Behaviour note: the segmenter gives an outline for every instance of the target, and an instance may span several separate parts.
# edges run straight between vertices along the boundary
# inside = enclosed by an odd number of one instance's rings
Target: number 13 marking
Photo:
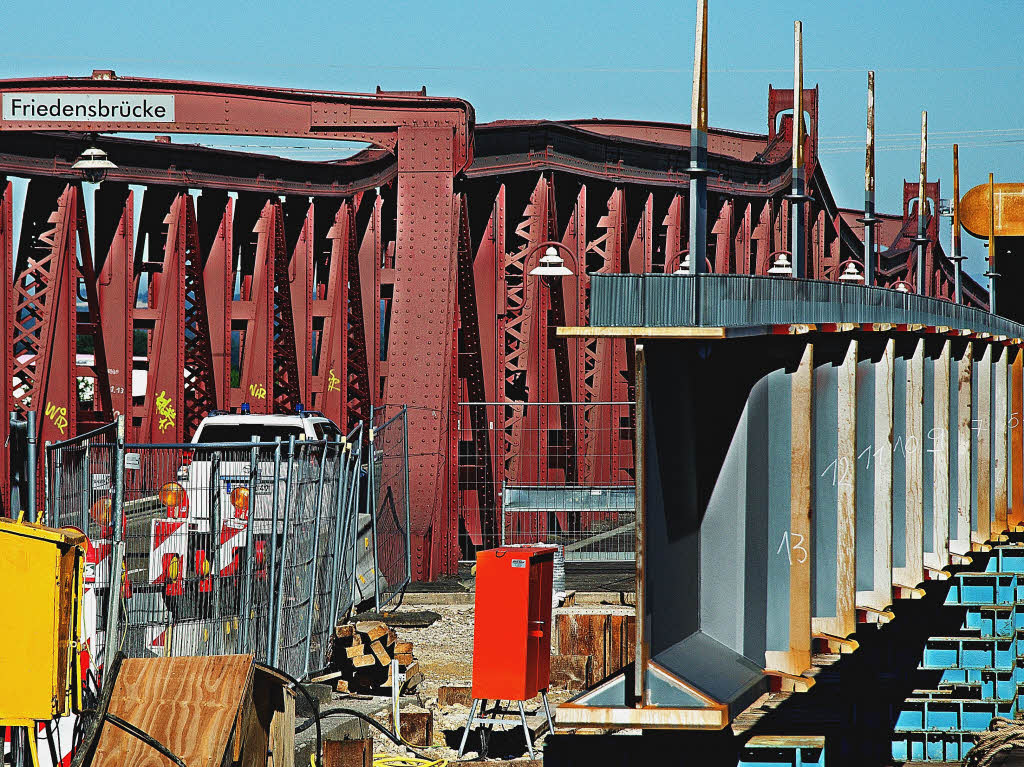
[[[803,545],[805,539],[802,535],[785,531],[776,553],[780,555],[785,548],[789,564],[793,565],[793,559],[792,552],[796,551],[800,554],[797,560],[797,564],[802,564],[806,563],[809,555],[807,550]],[[796,539],[796,542],[791,544],[791,539]]]

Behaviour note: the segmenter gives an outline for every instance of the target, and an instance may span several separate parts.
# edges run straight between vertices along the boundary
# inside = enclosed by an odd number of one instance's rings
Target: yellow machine
[[[0,642],[0,726],[34,726],[35,721],[46,721],[81,708],[81,687],[79,657],[83,572],[87,543],[86,535],[72,529],[61,530],[0,517]]]

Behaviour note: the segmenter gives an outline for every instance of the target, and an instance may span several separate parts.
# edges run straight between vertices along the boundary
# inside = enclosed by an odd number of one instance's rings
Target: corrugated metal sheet
[[[686,326],[695,324],[694,281],[685,275],[667,274],[644,275],[644,321],[647,326],[670,327]]]
[[[592,274],[591,279],[591,297],[590,324],[594,326],[641,326],[645,324],[643,306],[644,276],[627,274]]]
[[[1015,337],[1024,337],[1024,326],[988,312],[941,299],[925,297],[884,288],[872,288],[835,282],[757,276],[708,274],[702,275],[616,275],[592,274],[591,324],[595,326],[688,326],[737,327],[801,323],[884,323],[946,326]]]

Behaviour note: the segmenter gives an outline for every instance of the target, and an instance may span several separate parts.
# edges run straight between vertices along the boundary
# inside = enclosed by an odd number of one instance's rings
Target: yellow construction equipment
[[[0,603],[4,606],[0,614],[0,715],[0,726],[34,727],[35,721],[45,721],[81,709],[81,687],[79,657],[83,572],[87,543],[86,535],[74,529],[58,529],[0,517]]]

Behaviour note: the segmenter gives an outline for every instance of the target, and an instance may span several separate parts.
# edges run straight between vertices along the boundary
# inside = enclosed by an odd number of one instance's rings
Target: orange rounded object
[[[89,513],[91,519],[99,526],[104,527],[110,525],[112,512],[112,503],[110,498],[100,498],[92,504]]]
[[[995,210],[991,210],[992,198],[988,183],[979,185],[971,189],[961,197],[959,215],[961,224],[964,230],[977,238],[988,238],[991,227],[991,218],[995,218],[995,236],[1024,236],[1024,183],[994,183]]]
[[[186,497],[185,492],[182,486],[176,482],[168,482],[163,485],[160,490],[159,495],[160,502],[165,506],[169,508],[183,506],[186,502]]]
[[[230,496],[230,503],[237,511],[247,511],[249,506],[249,490],[245,487],[236,487],[232,489]]]

